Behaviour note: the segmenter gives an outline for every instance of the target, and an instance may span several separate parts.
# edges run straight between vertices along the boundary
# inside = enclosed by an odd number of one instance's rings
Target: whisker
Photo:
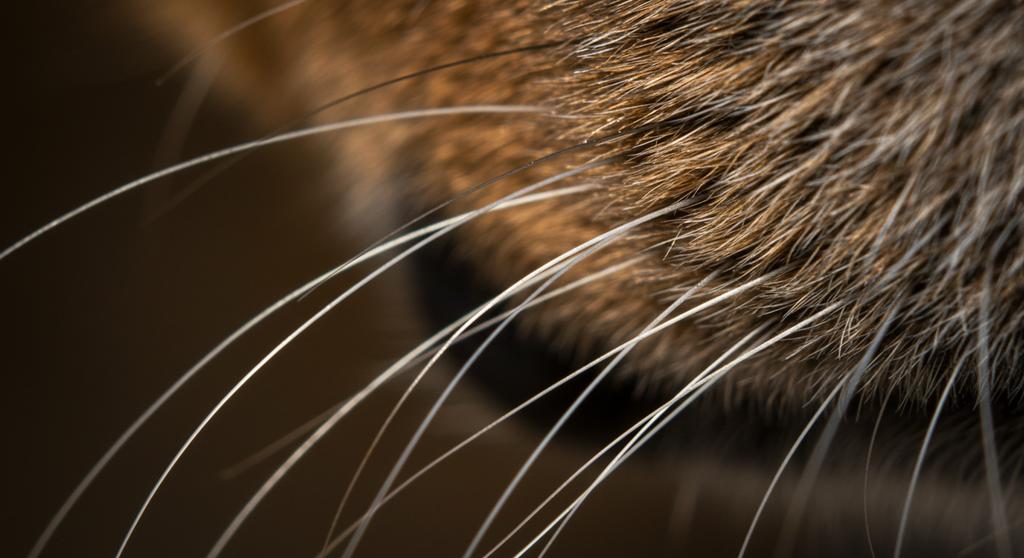
[[[387,417],[383,423],[358,466],[349,483],[333,518],[330,528],[321,551],[325,551],[331,541],[332,536],[342,512],[362,472],[390,424],[422,378],[426,370],[425,368],[408,387]],[[467,361],[463,366],[468,370],[477,358],[516,316],[523,311],[556,294],[558,291],[539,296],[552,283],[572,266],[566,266],[546,280],[545,284],[540,287],[517,307],[485,323],[500,322],[495,329]],[[456,340],[472,334],[471,330],[454,339]],[[578,281],[566,287],[580,282]]]
[[[811,495],[811,491],[824,462],[825,457],[844,417],[851,401],[888,331],[899,310],[899,306],[894,306],[888,313],[872,340],[867,350],[849,376],[829,419],[825,425],[805,468],[800,482],[791,500],[787,517],[778,540],[776,556],[789,556],[807,503]]]
[[[915,463],[901,513],[894,553],[894,558],[899,558],[901,554],[912,501],[922,469],[925,456],[937,426],[938,421],[963,365],[966,355],[959,360],[941,394],[927,428],[918,454]]]
[[[244,335],[282,308],[300,297],[327,278],[398,246],[445,227],[431,226],[423,230],[413,231],[380,246],[320,275],[276,301],[251,318],[207,353],[154,401],[119,437],[106,451],[81,480],[51,519],[30,552],[29,558],[36,558],[48,544],[56,531],[84,493],[122,448],[151,417],[172,397],[201,370]],[[571,195],[588,191],[594,186],[580,185],[528,195],[517,192],[500,201],[489,210],[498,210],[546,200],[565,195]],[[470,211],[447,220],[445,226],[455,226],[474,217],[474,212]]]
[[[656,420],[679,399],[673,398],[656,409],[627,429],[606,445],[575,471],[539,504],[502,539],[484,555],[484,558],[490,557],[520,531],[556,497],[587,469],[605,454],[630,435]],[[716,359],[706,370],[713,369],[761,332],[764,327],[760,327],[746,335]]]
[[[461,380],[483,352],[512,321],[516,317],[539,295],[545,291],[551,284],[567,272],[577,263],[606,245],[605,243],[599,243],[566,263],[553,274],[496,326],[455,375],[420,426],[407,448],[412,448],[430,423],[434,415],[454,388],[457,382]],[[378,432],[346,490],[342,503],[347,500],[358,479],[358,475],[368,461],[372,451],[383,436],[386,429],[394,419],[397,413],[430,368],[428,363],[413,381],[393,408]],[[391,488],[385,482],[385,487],[380,490],[380,501]],[[412,449],[408,449],[398,461],[402,465]],[[325,552],[330,540],[330,533],[325,541],[321,552]],[[439,357],[440,351],[432,357],[432,361]],[[332,523],[336,521],[341,509],[340,507]],[[371,516],[366,519],[366,523],[370,522]],[[397,478],[397,473],[393,476]]]
[[[521,556],[540,540],[557,524],[572,514],[582,503],[608,476],[652,438],[709,389],[728,372],[740,364],[838,308],[840,304],[836,303],[825,308],[746,351],[722,367],[712,372],[708,369],[703,372],[701,377],[696,378],[681,390],[673,399],[680,399],[690,393],[686,400],[682,402],[640,439],[623,449],[620,453],[576,500],[552,521],[529,543],[515,556]],[[766,275],[759,279],[766,279]],[[633,437],[639,437],[639,433]]]
[[[308,0],[290,0],[265,10],[238,23],[217,35],[201,46],[195,49],[181,59],[155,81],[159,87],[184,67],[193,62],[210,49],[218,44],[253,25],[306,2]]]
[[[221,476],[227,479],[235,477],[279,451],[300,437],[312,431],[329,419],[332,414],[347,402],[347,400],[332,406],[269,445],[222,471]],[[580,287],[618,272],[640,261],[641,257],[638,256],[587,276],[547,293],[528,303],[527,308],[533,307]],[[457,338],[455,342],[460,342],[476,335],[498,323],[515,310],[509,310],[479,324]],[[424,352],[409,361],[406,367],[418,364],[432,356],[434,352]],[[432,339],[438,340],[452,331],[465,320],[461,319],[447,326],[440,335],[435,335]],[[569,379],[564,379],[544,391],[546,392],[566,383]],[[467,444],[468,440],[459,445]],[[469,314],[463,317],[468,318]]]
[[[584,494],[572,503],[568,513],[556,520],[557,526],[538,556],[541,557],[545,555],[591,491],[610,473],[651,438],[656,431],[647,436],[648,431],[673,405],[689,394],[688,399],[680,404],[678,411],[685,409],[715,383],[716,379],[708,377],[712,372],[735,352],[740,349],[764,330],[764,326],[760,326],[746,335],[719,356],[671,399],[649,415],[635,434],[611,460]],[[695,388],[704,387],[694,393]]]
[[[117,556],[121,555],[135,529],[155,495],[177,463],[198,436],[225,404],[275,356],[310,327],[341,303],[377,277],[422,247],[457,227],[460,223],[454,223],[433,233],[384,263],[322,308],[282,340],[232,387],[204,418],[180,448],[147,496],[123,540]],[[466,220],[483,214],[516,195],[524,195],[555,182],[581,173],[606,162],[597,161],[562,173],[553,177],[532,184],[470,213]]]
[[[332,406],[265,447],[222,471],[221,478],[232,479],[278,452],[302,436],[311,432],[326,421],[333,413],[347,402],[347,400]],[[530,302],[526,308],[531,308],[575,289],[623,270],[641,260],[639,256],[586,276],[545,294]],[[508,310],[475,326],[455,340],[457,343],[472,337],[498,323],[514,311]],[[425,352],[410,361],[406,366],[413,366],[432,356],[434,352]],[[444,335],[451,333],[463,321],[461,320],[446,327]],[[559,380],[558,386],[566,383],[568,379]]]
[[[891,389],[887,391],[885,399],[883,401],[868,444],[865,459],[865,464],[862,502],[865,533],[868,548],[872,558],[877,558],[870,524],[868,504],[869,484],[869,477],[875,443],[891,396],[894,390]]]
[[[120,186],[77,207],[46,223],[1,252],[0,257],[1,261],[49,231],[78,216],[104,203],[140,187],[173,174],[236,154],[276,144],[347,129],[390,122],[404,121],[435,117],[474,114],[527,114],[544,112],[540,107],[513,105],[466,105],[460,106],[414,110],[350,119],[338,122],[314,126],[232,146],[175,164]]]
[[[532,465],[565,423],[582,403],[631,351],[638,345],[639,341],[622,349],[616,356],[583,390],[560,417],[516,473],[487,516],[463,554],[464,558],[469,558],[473,553],[501,509]],[[655,327],[674,312],[682,304],[715,277],[713,272],[700,282],[684,292],[642,330],[646,332]]]
[[[305,422],[256,451],[224,468],[219,473],[220,478],[224,480],[232,480],[247,472],[288,447],[323,424],[341,408],[351,403],[349,398],[330,406]]]
[[[529,279],[569,258],[574,258],[563,267],[566,270],[582,259],[631,230],[645,223],[678,210],[690,204],[690,200],[684,200],[625,223],[595,237],[558,256],[531,272],[488,302],[485,307],[460,327],[423,369],[422,374],[432,367],[456,337],[469,327],[484,313],[495,305],[509,297],[510,291]],[[375,508],[394,482],[402,467],[424,432],[468,367],[464,366],[452,379],[430,410],[398,459],[375,497],[371,508]],[[351,558],[359,542],[372,520],[372,515],[363,521],[349,542],[343,554],[343,558]],[[472,363],[481,351],[479,350],[466,364]],[[547,285],[543,285],[531,297],[540,293]],[[489,341],[485,341],[481,348],[485,347]]]
[[[987,483],[988,487],[997,553],[1002,558],[1010,558],[1013,554],[1009,534],[1009,524],[1006,514],[1006,504],[1000,476],[999,461],[996,445],[994,421],[991,402],[991,378],[989,344],[989,327],[991,299],[991,263],[984,271],[979,309],[978,356],[978,370],[977,375],[980,425]]]
[[[758,521],[761,516],[772,493],[786,468],[808,434],[828,406],[846,383],[849,378],[849,373],[833,389],[822,403],[801,432],[780,464],[756,510],[746,534],[743,543],[737,556],[741,558],[745,555]]]

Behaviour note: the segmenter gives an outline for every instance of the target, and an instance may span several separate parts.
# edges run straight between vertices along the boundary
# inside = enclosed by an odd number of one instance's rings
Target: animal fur
[[[530,207],[485,218],[457,233],[463,251],[494,284],[507,284],[558,254],[613,226],[679,200],[692,200],[686,208],[645,228],[572,272],[578,276],[637,253],[653,243],[671,241],[671,248],[654,252],[629,273],[629,289],[598,285],[544,311],[528,325],[556,335],[558,345],[605,347],[626,340],[659,311],[669,294],[715,271],[718,277],[705,296],[770,273],[771,279],[728,307],[663,337],[633,360],[633,370],[679,381],[759,324],[779,331],[835,303],[838,309],[735,375],[731,386],[760,400],[804,401],[859,360],[891,313],[891,325],[872,362],[866,391],[898,390],[907,399],[924,401],[936,396],[954,362],[977,371],[983,332],[997,396],[1019,401],[1022,335],[1021,189],[1024,183],[1024,9],[1016,2],[586,2],[362,2],[312,1],[259,25],[219,47],[243,53],[246,63],[227,64],[248,101],[294,115],[351,90],[441,63],[534,44],[543,48],[461,66],[396,85],[350,105],[346,113],[479,103],[540,104],[551,117],[469,117],[456,125],[394,126],[371,143],[358,133],[336,140],[339,165],[360,184],[391,184],[391,196],[412,197],[424,208],[549,152],[616,134],[622,135],[512,177],[450,208],[464,210],[586,161],[619,156],[587,177],[603,187],[588,199]],[[200,7],[175,3],[193,45],[272,3],[219,3],[217,17],[195,18]],[[975,374],[962,374],[964,391],[973,390]],[[330,110],[316,119],[338,118]]]

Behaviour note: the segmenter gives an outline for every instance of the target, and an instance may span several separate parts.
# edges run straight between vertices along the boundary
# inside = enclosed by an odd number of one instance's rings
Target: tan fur
[[[529,183],[588,161],[621,157],[586,177],[604,186],[590,198],[552,202],[487,217],[457,233],[461,249],[495,285],[506,285],[555,256],[618,224],[683,199],[693,204],[617,243],[569,274],[576,277],[633,256],[654,243],[671,241],[628,272],[628,288],[601,283],[540,312],[528,325],[548,333],[556,344],[605,348],[628,339],[659,312],[672,295],[713,271],[719,274],[703,298],[769,273],[771,280],[715,312],[652,341],[632,361],[633,370],[651,378],[686,379],[756,325],[775,333],[835,303],[838,309],[732,377],[732,390],[764,402],[777,399],[804,402],[826,381],[856,365],[891,312],[894,318],[865,382],[870,391],[896,389],[909,400],[926,401],[935,395],[954,362],[976,371],[983,332],[998,395],[1019,397],[1023,315],[1021,217],[1024,175],[1024,8],[1014,2],[588,2],[309,1],[215,46],[230,55],[226,67],[247,103],[272,109],[268,121],[280,122],[353,90],[441,63],[528,45],[548,45],[534,51],[472,63],[404,82],[314,116],[319,120],[397,110],[482,103],[538,104],[551,112],[537,117],[487,116],[395,125],[333,139],[340,167],[366,190],[385,185],[424,208],[556,150],[623,132],[617,139],[585,147],[525,171],[450,206],[448,214],[480,206]],[[162,14],[189,44],[202,44],[232,24],[276,4],[269,2],[179,2]],[[963,385],[972,390],[976,375],[964,373]]]

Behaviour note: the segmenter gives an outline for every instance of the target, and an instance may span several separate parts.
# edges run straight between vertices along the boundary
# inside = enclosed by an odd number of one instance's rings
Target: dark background
[[[291,289],[354,253],[357,245],[339,224],[342,201],[333,192],[318,148],[309,142],[266,149],[230,168],[182,199],[206,169],[163,180],[117,199],[49,233],[0,263],[1,408],[5,425],[2,494],[3,555],[24,555],[73,487],[113,441],[166,387],[233,329]],[[21,2],[4,9],[6,55],[3,198],[0,202],[0,245],[7,246],[50,219],[110,189],[173,162],[267,133],[213,87],[178,147],[173,116],[194,65],[158,87],[155,80],[182,57],[123,16],[116,2]],[[419,339],[409,299],[396,292],[395,280],[367,289],[277,357],[210,425],[161,490],[132,540],[128,556],[202,556],[244,501],[285,453],[230,481],[218,473],[351,393]],[[263,354],[343,285],[345,279],[268,321],[217,360],[147,424],[76,505],[51,542],[47,556],[111,556],[157,475],[207,410]],[[539,434],[515,425],[495,432],[378,517],[361,549],[361,555],[446,554],[459,553]],[[277,489],[228,549],[228,555],[311,555],[318,550],[341,492],[368,441],[400,391],[396,386],[355,414]],[[574,520],[585,529],[566,531],[566,544],[592,554],[621,555],[659,546],[678,535],[675,487],[647,469],[624,473]],[[406,472],[411,471],[498,415],[469,388],[448,405]],[[491,530],[500,536],[589,455],[572,446],[552,449],[511,502],[506,521]],[[437,390],[436,380],[402,417],[367,476],[346,518],[364,507]]]

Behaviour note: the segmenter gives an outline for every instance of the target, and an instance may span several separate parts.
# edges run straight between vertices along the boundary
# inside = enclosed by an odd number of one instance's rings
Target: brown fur
[[[627,272],[628,289],[600,283],[542,311],[529,323],[562,344],[607,347],[630,338],[662,309],[668,296],[714,271],[719,275],[704,297],[768,273],[772,279],[724,308],[652,341],[633,362],[633,371],[674,380],[689,377],[752,328],[766,323],[774,333],[837,302],[838,309],[732,377],[732,388],[761,400],[805,401],[826,381],[856,365],[891,312],[894,320],[873,362],[866,385],[875,391],[896,388],[908,399],[933,398],[955,361],[977,370],[984,332],[997,394],[1019,398],[1024,292],[1020,194],[1024,180],[1024,8],[1013,2],[593,2],[569,0],[554,2],[333,2],[312,0],[219,44],[214,48],[234,54],[225,65],[243,99],[271,110],[268,122],[279,122],[352,90],[441,63],[527,45],[549,45],[538,50],[473,63],[413,79],[315,116],[319,120],[404,109],[483,103],[538,104],[551,110],[545,117],[482,116],[415,125],[399,124],[334,139],[339,166],[363,194],[389,184],[389,197],[413,197],[425,208],[547,153],[620,132],[622,136],[543,163],[452,205],[450,212],[469,209],[586,161],[622,157],[588,175],[604,187],[588,199],[551,202],[489,216],[457,232],[461,248],[489,280],[501,286],[606,229],[682,199],[693,204],[617,243],[569,274],[576,277],[630,257],[656,242],[674,241]],[[277,3],[263,2],[175,3],[164,13],[190,44],[202,44],[224,28]],[[964,388],[972,389],[975,374],[962,374]]]

